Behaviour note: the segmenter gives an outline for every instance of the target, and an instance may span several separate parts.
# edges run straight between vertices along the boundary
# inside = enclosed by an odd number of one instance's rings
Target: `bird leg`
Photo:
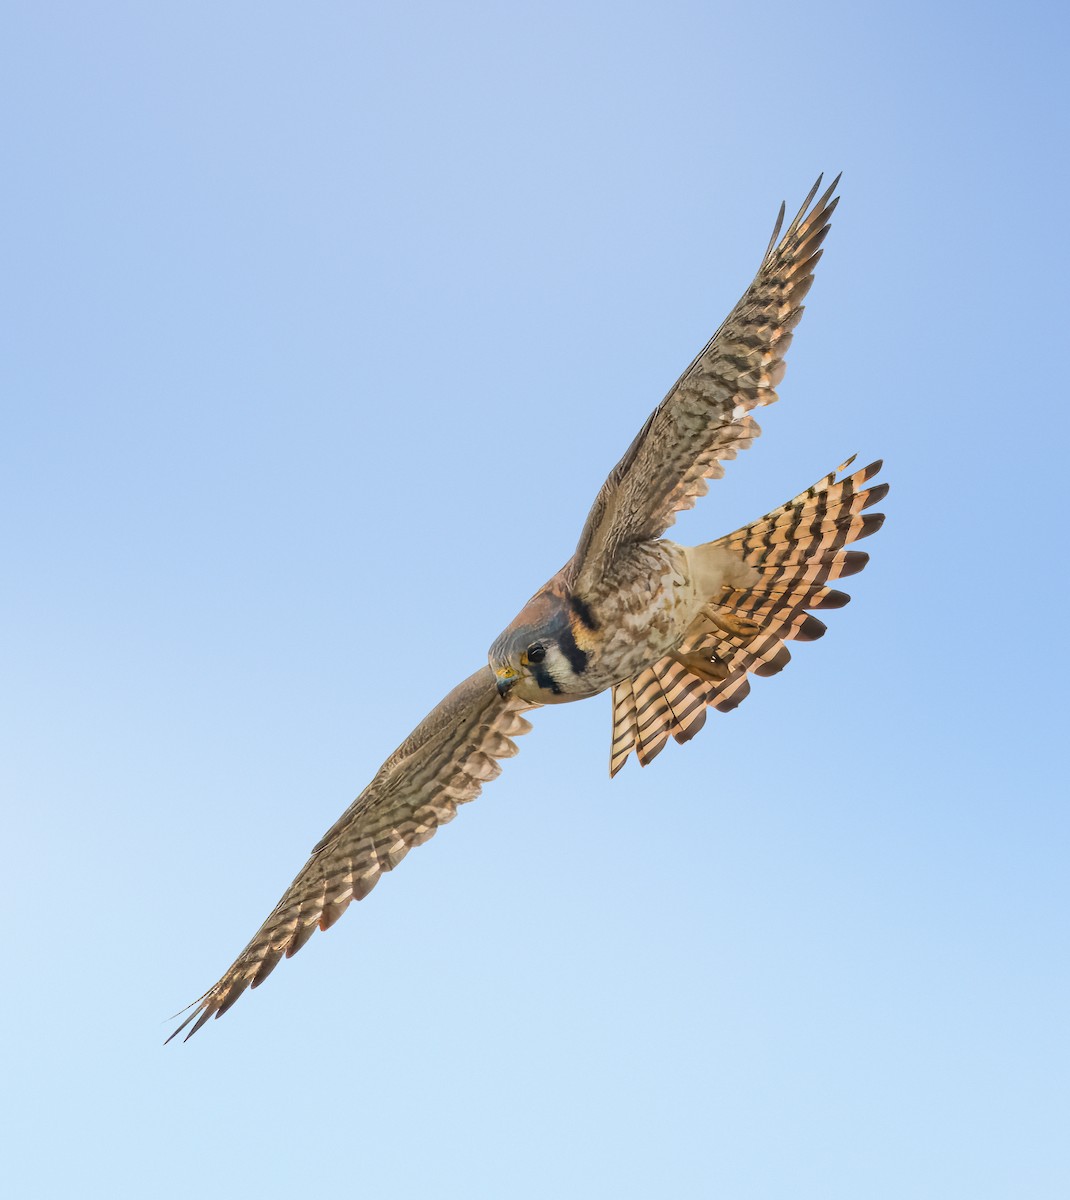
[[[672,652],[670,657],[683,666],[692,674],[709,682],[722,682],[727,679],[730,673],[728,666],[707,651],[696,650],[688,652]]]
[[[749,641],[760,633],[762,628],[758,623],[725,610],[710,607],[706,609],[706,614],[714,625],[726,633],[740,638],[745,641]]]

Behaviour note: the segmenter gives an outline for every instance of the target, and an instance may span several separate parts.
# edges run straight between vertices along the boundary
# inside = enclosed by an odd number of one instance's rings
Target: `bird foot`
[[[691,673],[709,682],[722,682],[728,678],[730,672],[726,664],[706,652],[700,651],[693,651],[684,653],[675,652],[671,656],[674,660],[682,665]]]
[[[760,624],[751,620],[723,610],[710,610],[708,615],[714,624],[724,632],[741,638],[748,641],[758,635],[762,628]]]

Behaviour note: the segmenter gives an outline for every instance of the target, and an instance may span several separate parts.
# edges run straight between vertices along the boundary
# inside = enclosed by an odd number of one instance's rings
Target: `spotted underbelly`
[[[587,638],[584,630],[573,627],[578,645],[590,655],[584,671],[577,678],[586,695],[597,693],[635,675],[667,654],[679,644],[704,601],[694,590],[684,551],[673,543],[665,542],[642,547],[587,605],[598,626]]]

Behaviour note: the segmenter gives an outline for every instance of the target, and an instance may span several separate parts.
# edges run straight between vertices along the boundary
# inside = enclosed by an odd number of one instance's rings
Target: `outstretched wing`
[[[707,490],[706,479],[723,475],[722,462],[748,446],[761,431],[750,411],[777,400],[775,389],[785,373],[784,357],[803,310],[802,301],[812,284],[813,274],[837,199],[832,198],[840,177],[814,202],[821,183],[820,176],[794,219],[778,241],[784,217],[783,205],[761,268],[735,308],[656,409],[602,487],[583,528],[569,579],[582,593],[584,583],[598,580],[611,564],[619,546],[659,537],[673,522],[677,511],[688,508]]]
[[[254,988],[264,981],[283,956],[291,957],[308,941],[317,927],[326,931],[354,900],[364,899],[383,873],[394,868],[413,847],[428,840],[438,827],[453,819],[458,805],[477,798],[483,784],[497,777],[501,770],[498,760],[518,753],[513,739],[532,728],[521,712],[538,706],[519,700],[501,700],[490,667],[483,667],[450,693],[380,768],[373,780],[313,850],[312,855],[251,941],[219,981],[192,1006],[192,1011],[167,1041],[192,1024],[187,1040],[210,1018],[224,1014],[249,986]]]

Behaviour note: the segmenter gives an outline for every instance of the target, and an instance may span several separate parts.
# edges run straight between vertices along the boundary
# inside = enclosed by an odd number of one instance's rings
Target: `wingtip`
[[[820,211],[829,209],[838,202],[838,197],[834,197],[843,175],[842,170],[834,178],[813,206],[815,211]],[[823,172],[818,178],[811,192],[811,200],[816,196],[822,182],[824,174]]]
[[[182,1021],[170,1034],[165,1040],[163,1045],[167,1045],[171,1042],[189,1026],[198,1016],[198,1011],[193,1012]],[[188,1041],[194,1032],[199,1028],[199,1023],[183,1038],[183,1042]],[[181,1013],[174,1015],[177,1016],[181,1015]]]
[[[838,173],[833,181],[817,199],[825,176],[823,172],[818,176],[782,237],[780,236],[785,208],[781,204],[781,212],[766,254],[767,259],[777,246],[786,243],[800,231],[807,230],[813,235],[816,221],[821,221],[822,228],[818,231],[818,237],[823,236],[829,219],[834,211],[839,199],[834,193],[842,178],[842,172]]]
[[[167,1046],[194,1018],[197,1012],[190,1012],[198,1007],[204,1000],[203,996],[188,1004],[166,1019],[170,1022],[185,1017],[177,1027],[168,1035],[163,1044]]]
[[[769,242],[765,254],[766,259],[770,255],[778,243],[783,224],[786,214],[786,203],[782,200],[779,210]]]
[[[219,1015],[218,1011],[209,1001],[210,992],[202,996],[174,1014],[169,1020],[174,1020],[186,1014],[185,1018],[170,1034],[162,1044],[167,1045],[193,1022],[193,1026],[181,1041],[187,1042],[204,1024],[213,1014]]]
[[[801,213],[807,210],[817,194],[823,181],[824,175],[822,171],[817,177],[801,207]]]

